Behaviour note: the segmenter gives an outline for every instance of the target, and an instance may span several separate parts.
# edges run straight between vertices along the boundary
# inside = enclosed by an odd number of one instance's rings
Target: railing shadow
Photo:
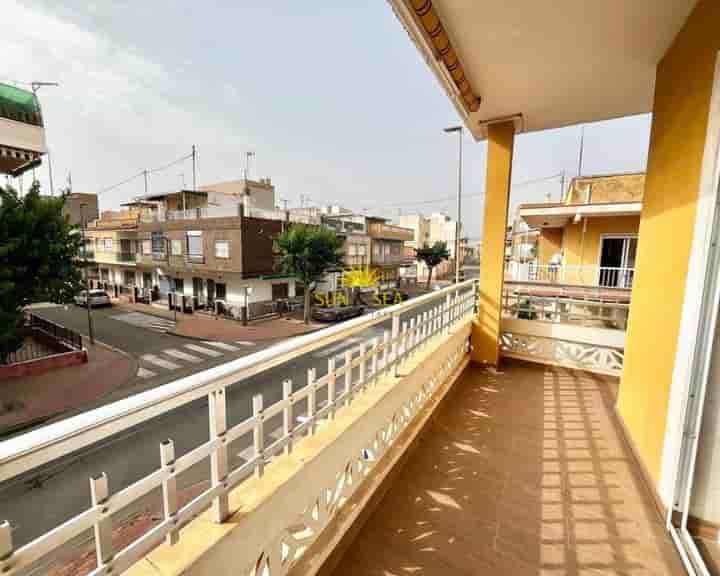
[[[624,575],[674,575],[683,573],[682,566],[644,487],[637,466],[623,442],[612,413],[617,379],[516,361],[507,361],[500,372],[469,367],[458,382],[454,396],[440,411],[434,425],[344,557],[334,574],[506,574],[515,576]]]

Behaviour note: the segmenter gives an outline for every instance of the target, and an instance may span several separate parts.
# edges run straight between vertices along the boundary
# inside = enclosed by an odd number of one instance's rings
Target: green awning
[[[39,106],[33,92],[18,88],[14,86],[0,83],[0,116],[17,121],[42,126],[42,120]]]

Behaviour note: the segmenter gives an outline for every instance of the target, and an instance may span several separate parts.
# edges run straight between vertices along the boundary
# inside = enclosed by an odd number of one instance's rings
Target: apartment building
[[[457,221],[442,212],[436,212],[427,217],[421,214],[401,215],[399,219],[399,225],[413,230],[414,240],[407,244],[413,248],[420,248],[426,245],[430,246],[438,242],[445,242],[450,255],[449,259],[433,269],[433,275],[437,278],[442,278],[453,274],[455,269],[456,231]],[[412,274],[420,279],[427,278],[428,270],[426,265],[421,262],[414,262],[415,269]],[[461,238],[461,261],[467,245],[467,240],[462,238],[462,226],[460,230]]]
[[[215,308],[217,301],[237,312],[247,305],[251,317],[271,310],[273,300],[296,297],[295,279],[276,272],[273,241],[292,220],[289,214],[268,208],[274,206],[274,190],[269,182],[249,183],[250,194],[246,194],[244,180],[201,187],[196,191],[185,190],[149,196],[145,200],[157,204],[157,209],[143,214],[138,225],[138,264],[141,271],[141,285],[144,290],[152,290],[158,300],[166,300],[169,293],[184,295],[194,308]]]
[[[125,294],[131,294],[133,287],[140,284],[137,266],[138,236],[138,225],[141,212],[138,207],[131,207],[123,210],[102,212],[99,218],[86,224],[84,232],[85,236],[85,246],[81,256],[94,264],[87,268],[88,277],[93,285],[98,285],[109,291],[115,297]]]
[[[64,196],[64,203],[62,212],[68,219],[71,224],[79,226],[83,224],[95,221],[99,217],[98,198],[96,194],[92,193],[84,193],[72,192]]]
[[[610,288],[631,288],[633,282],[645,177],[642,173],[626,174],[578,177],[572,180],[562,201],[558,203],[522,204],[518,207],[512,233],[512,257],[506,268],[511,280],[532,280],[598,286]]]
[[[368,235],[370,239],[370,265],[379,271],[382,289],[394,288],[398,286],[403,276],[403,271],[414,264],[414,260],[408,259],[405,252],[405,243],[413,241],[415,237],[412,229],[392,224],[385,218],[373,217],[366,217]]]

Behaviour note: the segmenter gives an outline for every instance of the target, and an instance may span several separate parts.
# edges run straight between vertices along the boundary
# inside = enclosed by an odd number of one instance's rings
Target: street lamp
[[[84,213],[84,208],[88,205],[85,203],[80,203],[80,209],[81,227],[82,235],[84,267],[86,301],[88,325],[88,332],[90,344],[94,345],[93,327],[91,313],[91,301],[89,293],[90,289],[89,284],[89,277],[87,268],[88,264],[86,237],[85,233],[86,223]]]
[[[460,125],[444,128],[444,133],[458,133],[459,152],[458,155],[458,183],[457,206],[457,218],[455,230],[455,282],[459,284],[460,278],[460,245],[461,223],[461,205],[462,183],[462,145],[463,129]]]

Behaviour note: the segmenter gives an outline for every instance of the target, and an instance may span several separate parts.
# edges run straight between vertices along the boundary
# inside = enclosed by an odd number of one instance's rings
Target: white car
[[[111,306],[111,301],[109,296],[104,290],[89,290],[89,301],[90,307],[105,306]],[[82,290],[75,298],[75,304],[86,307],[88,304],[88,292]]]

